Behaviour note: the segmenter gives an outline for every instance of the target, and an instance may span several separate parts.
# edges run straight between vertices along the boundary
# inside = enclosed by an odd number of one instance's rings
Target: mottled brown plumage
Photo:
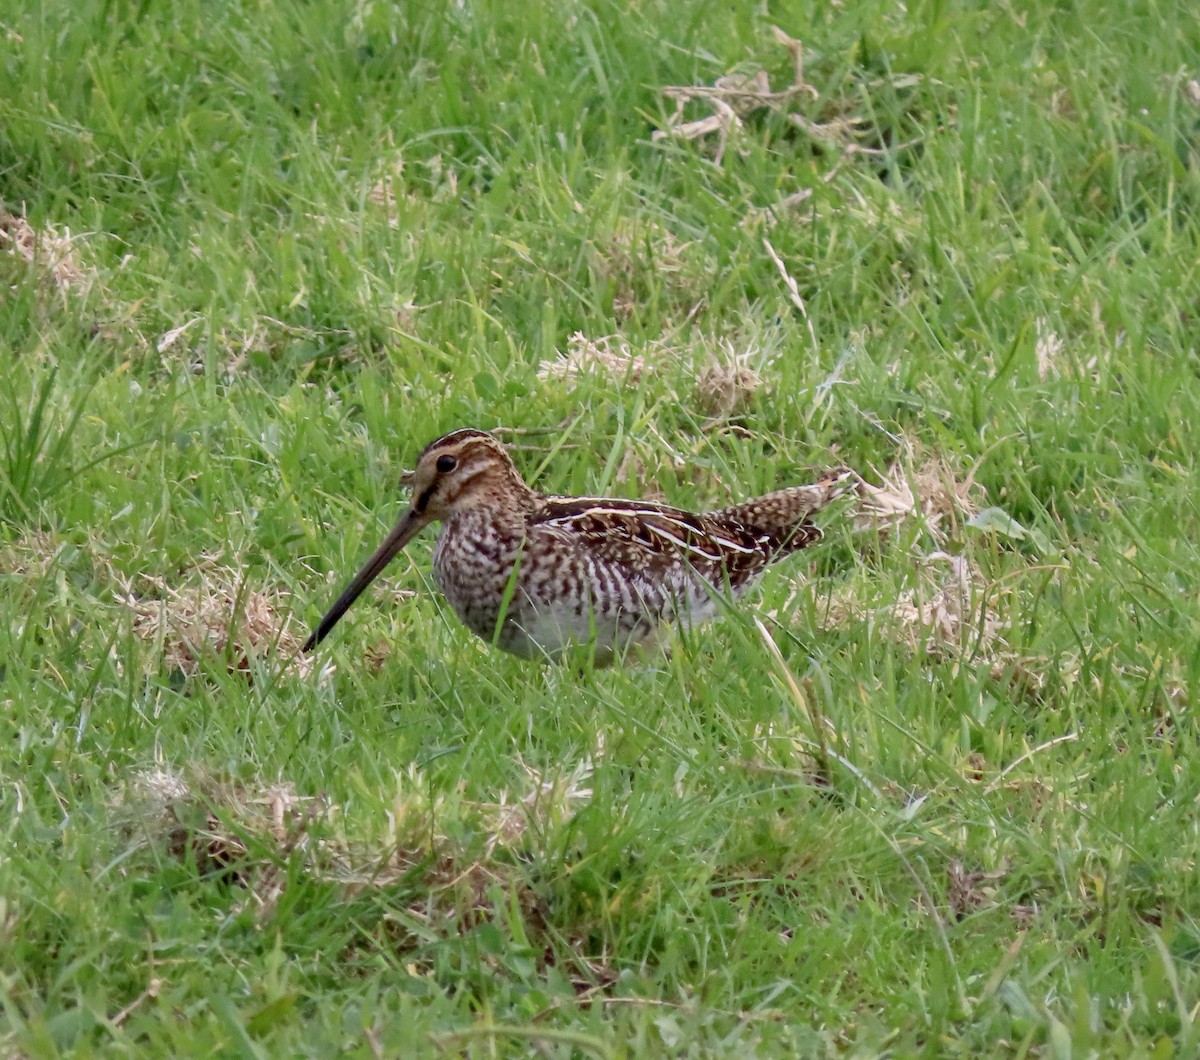
[[[629,645],[653,639],[666,622],[699,622],[716,613],[718,595],[742,595],[771,563],[820,539],[811,517],[853,487],[857,476],[846,470],[834,472],[814,484],[781,490],[722,510],[697,515],[659,503],[614,499],[545,496],[528,487],[499,441],[479,430],[462,429],[439,438],[423,450],[406,482],[413,490],[411,507],[322,620],[303,648],[307,652],[320,643],[357,597],[409,540],[432,521],[443,522],[434,554],[434,575],[448,602],[469,629],[507,651],[527,657],[555,656],[572,644],[594,642],[598,657],[607,657]]]

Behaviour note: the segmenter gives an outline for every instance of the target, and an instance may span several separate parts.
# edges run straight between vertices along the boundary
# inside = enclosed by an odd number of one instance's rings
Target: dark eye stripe
[[[436,491],[438,485],[434,484],[420,494],[416,499],[414,507],[419,512],[424,512],[430,499]]]

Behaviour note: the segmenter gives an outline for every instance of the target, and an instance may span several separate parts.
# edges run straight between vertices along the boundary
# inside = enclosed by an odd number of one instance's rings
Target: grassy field
[[[1200,769],[1193,709],[1200,684],[1200,21],[1183,1],[847,3],[457,3],[19,0],[0,16],[0,915],[0,1054],[631,1056],[1194,1056],[1200,1047]],[[835,514],[823,545],[779,567],[750,601],[652,658],[608,669],[532,665],[493,651],[461,629],[431,588],[430,534],[413,545],[307,664],[296,646],[402,509],[399,473],[436,434],[464,425],[501,429],[524,473],[545,491],[652,497],[712,508],[848,463],[879,488],[871,512]]]

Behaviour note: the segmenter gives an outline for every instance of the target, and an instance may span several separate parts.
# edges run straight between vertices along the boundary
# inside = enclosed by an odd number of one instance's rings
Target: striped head
[[[444,519],[453,514],[483,507],[507,506],[531,498],[532,492],[523,480],[503,446],[489,433],[464,427],[429,443],[418,456],[415,470],[404,475],[402,483],[412,489],[411,514],[421,520],[421,524]]]
[[[429,444],[418,456],[416,468],[403,476],[402,483],[412,489],[411,505],[376,551],[356,575],[305,643],[303,650],[308,652],[323,640],[357,598],[415,536],[430,523],[449,518],[456,514],[482,509],[519,517],[534,504],[537,496],[523,480],[504,448],[493,436],[475,429],[459,429]]]

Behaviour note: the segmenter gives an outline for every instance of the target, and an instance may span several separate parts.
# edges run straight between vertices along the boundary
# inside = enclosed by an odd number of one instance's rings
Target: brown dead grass
[[[1001,904],[1001,890],[997,885],[1008,876],[1008,866],[990,873],[980,869],[968,869],[954,856],[946,868],[946,902],[955,921],[962,921],[972,914],[987,909],[994,909]]]
[[[1039,318],[1036,323],[1036,333],[1035,354],[1038,376],[1041,381],[1062,375],[1062,359],[1064,344],[1059,335],[1052,330],[1045,319]]]
[[[764,360],[762,352],[754,346],[740,351],[728,340],[723,340],[709,345],[695,375],[695,397],[698,404],[715,420],[723,420],[743,412],[765,383],[760,370]]]
[[[619,336],[604,336],[591,340],[580,331],[569,337],[567,349],[555,359],[542,362],[538,370],[538,377],[544,380],[563,379],[573,388],[576,382],[585,377],[605,377],[623,385],[636,385],[650,370],[647,359],[633,353],[627,341]]]
[[[299,653],[303,638],[291,629],[289,596],[281,590],[250,588],[243,571],[210,562],[195,570],[188,585],[177,588],[161,578],[142,574],[140,581],[154,596],[136,591],[127,579],[118,594],[117,600],[135,613],[134,632],[160,650],[166,667],[191,679],[201,673],[206,661],[222,660],[228,671],[250,674],[251,662],[274,656],[283,660],[303,677],[312,672],[312,659]]]
[[[0,546],[0,573],[22,577],[43,577],[51,568],[63,544],[57,536],[45,531],[35,531]]]
[[[368,192],[367,199],[369,203],[382,210],[389,227],[399,228],[400,218],[399,204],[403,201],[412,201],[415,197],[405,190],[403,178],[405,166],[402,156],[396,155],[381,163],[374,182]]]
[[[253,785],[219,779],[194,769],[188,775],[160,768],[138,773],[116,800],[116,822],[135,847],[157,847],[182,860],[192,859],[201,874],[244,886],[253,904],[261,911],[273,908],[286,885],[286,863],[294,853],[309,854],[320,845],[309,833],[314,823],[330,821],[337,810],[323,796],[305,797],[297,795],[291,783]]]
[[[878,486],[864,482],[860,490],[862,502],[855,516],[855,530],[873,529],[886,536],[906,520],[919,518],[923,530],[937,547],[941,547],[952,537],[957,537],[968,520],[979,511],[984,499],[982,488],[975,481],[973,472],[963,472],[954,462],[939,454],[923,453],[914,445],[906,443],[902,456],[882,475]]]
[[[591,799],[592,789],[588,786],[594,769],[593,760],[585,759],[567,773],[552,775],[524,764],[527,783],[523,791],[512,793],[504,790],[495,803],[469,803],[480,815],[486,836],[484,847],[486,855],[491,856],[498,848],[512,848],[520,844],[529,834],[538,835],[565,824]]]
[[[430,784],[414,766],[397,776],[395,792],[378,836],[352,841],[345,834],[339,808],[323,795],[302,796],[286,781],[252,783],[220,779],[200,769],[176,771],[159,767],[135,774],[114,800],[113,821],[132,849],[152,848],[196,866],[200,876],[244,889],[246,905],[261,919],[269,919],[296,872],[338,890],[345,901],[368,892],[388,892],[378,924],[363,923],[363,947],[386,944],[405,951],[426,945],[430,938],[454,936],[475,925],[496,919],[495,888],[517,901],[530,938],[544,937],[546,964],[556,959],[545,931],[549,913],[520,870],[521,859],[511,854],[568,822],[590,799],[591,760],[555,776],[527,768],[527,783],[492,802],[469,802],[430,793]],[[580,942],[567,970],[580,990],[589,991],[614,981],[604,961],[585,956]]]
[[[920,585],[904,592],[894,605],[874,613],[875,618],[887,617],[891,633],[915,650],[923,646],[928,653],[935,654],[948,650],[958,654],[987,654],[1003,643],[1002,636],[1007,627],[996,606],[996,597],[978,569],[965,556],[934,552],[920,560]]]
[[[192,853],[201,872],[222,872],[243,860],[236,882],[254,888],[266,862],[296,851],[309,851],[313,856],[307,867],[318,879],[343,884],[351,891],[394,884],[434,857],[447,857],[463,868],[469,859],[486,861],[568,823],[590,800],[594,760],[586,759],[565,772],[553,774],[525,766],[526,782],[515,791],[502,790],[495,802],[475,802],[430,795],[428,782],[416,766],[397,776],[395,792],[382,834],[372,841],[352,843],[335,827],[340,809],[323,795],[300,796],[291,782],[248,782],[218,778],[196,767],[181,772],[160,767],[136,773],[115,801],[120,825],[131,833],[135,846],[165,842],[176,857]],[[452,832],[472,835],[471,853],[448,834],[447,824],[456,824]],[[319,839],[309,835],[317,823],[322,826]],[[470,829],[456,827],[465,820]]]
[[[591,265],[597,277],[612,286],[612,309],[617,321],[628,321],[656,293],[668,315],[690,320],[702,311],[713,265],[702,244],[682,239],[658,221],[647,217],[621,217],[607,237],[599,237],[591,246]]]
[[[227,382],[243,374],[252,358],[263,357],[275,360],[293,343],[305,343],[324,349],[332,349],[339,362],[361,360],[361,354],[347,329],[315,328],[296,326],[266,315],[256,315],[243,326],[223,326],[214,332],[205,330],[204,317],[192,317],[181,321],[156,337],[147,338],[135,330],[135,346],[144,352],[152,348],[162,357],[184,365],[194,374],[203,374],[214,359],[219,377]],[[397,308],[397,323],[401,323],[401,310]],[[118,333],[114,328],[108,337],[116,337]]]
[[[880,634],[913,652],[956,659],[975,658],[991,662],[998,677],[1006,673],[1006,666],[1020,661],[1008,650],[1004,636],[1008,627],[1004,606],[1015,590],[1011,583],[1001,586],[989,581],[968,557],[937,551],[913,559],[915,587],[904,590],[895,602],[874,608],[860,603],[850,588],[833,594],[822,617],[826,626],[837,627],[853,621],[867,622]],[[1042,683],[1035,670],[1025,665],[1020,670],[1020,688],[1028,697],[1035,697]]]
[[[868,116],[858,113],[863,102],[852,99],[823,99],[818,89],[806,80],[804,70],[804,45],[777,27],[772,27],[772,39],[791,53],[792,83],[781,89],[772,89],[768,73],[761,68],[731,73],[717,79],[712,85],[668,86],[661,89],[664,96],[675,103],[675,109],[664,129],[655,130],[651,138],[656,141],[671,137],[698,141],[715,135],[714,163],[721,165],[728,146],[749,116],[759,111],[779,112],[813,144],[833,149],[845,156],[856,154],[883,155],[911,148],[917,141],[880,147],[869,142],[877,135]],[[685,121],[685,110],[693,101],[707,106],[713,113],[698,119]],[[915,75],[902,75],[891,79],[896,85],[916,83]],[[810,118],[804,111],[821,113],[821,121]]]
[[[89,282],[92,274],[80,263],[74,240],[68,228],[59,230],[52,226],[39,230],[30,225],[23,216],[11,214],[0,207],[0,252],[19,258],[28,264],[35,275],[59,290],[66,290]]]
[[[987,500],[972,473],[963,471],[952,461],[938,454],[917,455],[910,446],[905,456],[880,477],[880,484],[859,480],[859,503],[852,516],[855,531],[873,531],[884,539],[895,538],[906,524],[916,521],[928,549],[911,557],[911,586],[890,604],[872,607],[860,602],[852,585],[834,593],[827,604],[823,621],[832,628],[854,621],[868,622],[880,634],[912,651],[959,660],[970,658],[988,663],[997,679],[1007,679],[1020,698],[1036,700],[1044,684],[1036,661],[1020,658],[1010,651],[1004,637],[1020,579],[989,580],[968,551],[957,547],[967,523]],[[791,598],[782,610],[785,615],[791,606]]]
[[[1052,328],[1050,322],[1043,318],[1035,320],[1035,336],[1034,355],[1038,378],[1043,381],[1064,378],[1086,380],[1097,384],[1100,380],[1100,357],[1093,355],[1085,361],[1073,356],[1071,344]],[[1098,307],[1093,306],[1093,318],[1098,330],[1105,330],[1105,326],[1101,321]]]
[[[566,351],[538,366],[538,377],[543,380],[561,380],[572,390],[584,379],[607,381],[620,386],[636,386],[644,380],[667,373],[677,372],[685,366],[692,381],[694,403],[714,422],[724,421],[743,412],[766,383],[762,371],[769,358],[753,343],[739,350],[731,340],[701,340],[694,351],[689,352],[660,342],[650,344],[645,354],[634,353],[627,340],[618,335],[590,338],[579,331],[570,337]]]

